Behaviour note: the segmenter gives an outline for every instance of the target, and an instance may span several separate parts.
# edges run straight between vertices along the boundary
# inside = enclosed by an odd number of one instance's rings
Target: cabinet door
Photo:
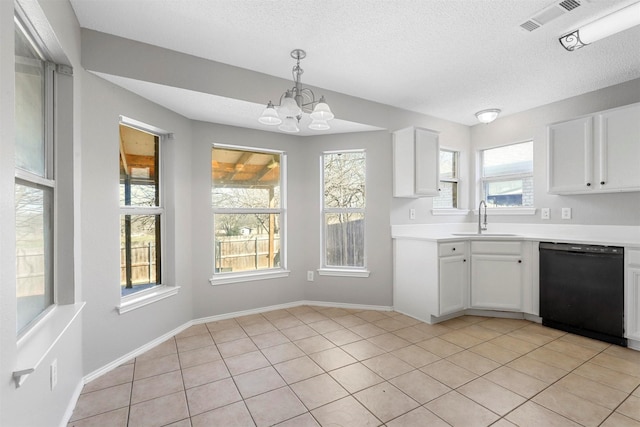
[[[548,126],[547,150],[548,170],[548,192],[555,194],[583,193],[593,189],[593,117],[586,117]]]
[[[440,270],[439,277],[439,315],[451,313],[465,309],[467,305],[466,301],[467,297],[468,279],[468,265],[466,257],[462,254],[457,256],[441,257],[439,261],[439,266]]]
[[[472,255],[471,266],[472,272],[471,295],[471,308],[477,308],[522,311],[522,259],[518,256],[496,255],[483,255]]]
[[[640,268],[627,268],[627,280],[625,298],[625,337],[636,340],[640,340]]]
[[[415,131],[415,194],[421,196],[438,196],[439,178],[439,138],[438,133],[424,129],[416,128]]]
[[[600,190],[609,191],[640,191],[640,103],[629,106],[607,111],[598,115],[600,153],[598,186]]]

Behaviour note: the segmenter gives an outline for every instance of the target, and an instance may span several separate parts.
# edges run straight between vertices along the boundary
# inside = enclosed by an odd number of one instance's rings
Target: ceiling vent
[[[562,15],[579,7],[584,0],[562,0],[547,7],[520,25],[521,28],[529,32],[530,32],[548,23]]]

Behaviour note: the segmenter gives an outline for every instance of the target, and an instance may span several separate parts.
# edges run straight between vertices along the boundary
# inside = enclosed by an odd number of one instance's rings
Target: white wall
[[[503,145],[532,139],[534,144],[534,204],[536,208],[547,207],[551,209],[551,219],[543,222],[538,211],[535,216],[495,216],[488,221],[509,222],[615,225],[640,225],[640,192],[565,196],[547,194],[547,175],[546,125],[588,114],[633,103],[640,102],[640,78],[631,81],[526,111],[501,118],[488,125],[479,124],[471,128],[471,154],[475,156],[478,150],[489,147]],[[572,220],[560,220],[560,214],[563,207],[572,207]],[[472,190],[470,201],[471,205],[477,205],[477,201]],[[475,162],[471,162],[471,177],[475,174]]]

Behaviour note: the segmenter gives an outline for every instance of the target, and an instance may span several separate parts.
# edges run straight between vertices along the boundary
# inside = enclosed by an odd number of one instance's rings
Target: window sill
[[[271,270],[255,272],[229,273],[224,273],[219,275],[215,275],[208,281],[214,286],[260,280],[289,277],[290,272],[289,270],[277,269],[279,270]]]
[[[354,277],[366,278],[370,276],[370,271],[365,269],[340,269],[322,268],[318,270],[318,275],[323,276]]]
[[[487,215],[503,215],[507,216],[512,215],[535,215],[537,209],[533,207],[516,207],[512,208],[487,208]],[[478,216],[478,210],[474,210],[474,215]]]
[[[123,314],[147,305],[177,294],[179,292],[180,286],[171,286],[161,285],[145,291],[122,298],[121,303],[117,308],[119,314]]]
[[[467,209],[445,208],[441,208],[439,209],[433,208],[431,212],[433,216],[450,216],[457,215],[462,216],[467,215],[470,211]]]
[[[37,325],[17,342],[17,369],[13,373],[13,377],[17,389],[22,386],[30,374],[34,372],[39,366],[66,331],[78,316],[84,307],[86,302],[56,306],[43,318],[39,321]]]

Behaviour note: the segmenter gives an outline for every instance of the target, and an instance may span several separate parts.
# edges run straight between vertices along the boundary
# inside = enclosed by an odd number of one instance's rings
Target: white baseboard
[[[84,379],[79,381],[70,399],[59,427],[67,427],[70,419],[72,416],[83,388],[85,384]]]
[[[340,308],[366,310],[391,311],[393,308],[389,306],[381,306],[341,303],[302,300],[293,302],[228,313],[191,320],[134,350],[83,377],[83,385],[109,372],[124,363],[140,355],[190,327],[197,324],[201,324],[243,316],[262,313],[275,310],[291,308],[305,305]]]
[[[122,356],[87,375],[83,379],[83,383],[85,384],[100,376],[105,374],[121,365],[122,364],[142,354],[188,328],[194,324],[194,321],[190,321],[172,330],[134,350]]]

